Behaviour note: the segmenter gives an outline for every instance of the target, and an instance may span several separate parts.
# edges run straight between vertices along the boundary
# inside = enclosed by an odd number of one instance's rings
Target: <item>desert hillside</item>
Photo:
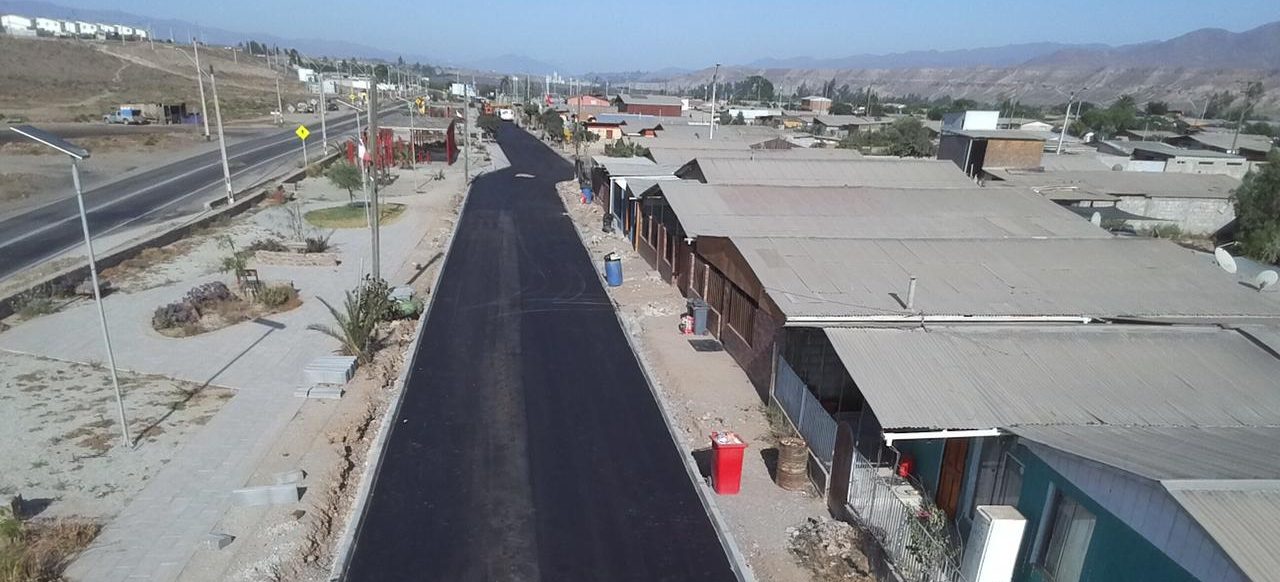
[[[190,54],[190,47],[156,43],[153,49],[149,43],[65,40],[0,36],[0,101],[0,114],[8,118],[20,117],[35,122],[64,121],[98,121],[104,113],[121,103],[140,102],[185,102],[194,109],[199,109],[199,94],[193,64],[180,51]],[[276,108],[275,74],[262,60],[241,54],[237,63],[230,51],[215,46],[201,51],[201,65],[215,67],[224,120],[263,117]],[[306,97],[303,86],[290,71],[280,71],[286,103]]]

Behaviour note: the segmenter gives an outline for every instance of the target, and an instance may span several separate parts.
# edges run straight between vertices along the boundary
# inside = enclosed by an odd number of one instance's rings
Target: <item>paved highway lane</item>
[[[505,123],[498,138],[513,167],[480,177],[475,182],[418,347],[418,351],[356,539],[344,579],[354,582],[393,580],[488,581],[734,581],[731,567],[594,271],[597,257],[587,257],[555,192],[554,182],[571,177],[570,166],[528,134]]]
[[[223,195],[221,159],[217,149],[86,191],[85,198],[91,232],[95,238],[122,227],[152,218],[178,204],[203,202]],[[70,196],[0,222],[0,279],[48,259],[82,243],[83,239],[75,196]],[[282,131],[227,147],[233,184],[238,188],[248,185],[237,183],[236,176],[273,164],[289,163],[302,156],[298,141],[292,130]],[[355,128],[355,118],[349,114],[330,122],[328,129],[331,139]]]

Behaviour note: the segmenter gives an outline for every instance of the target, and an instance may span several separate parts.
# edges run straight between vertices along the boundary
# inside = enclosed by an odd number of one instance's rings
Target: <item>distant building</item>
[[[79,37],[87,39],[97,38],[99,35],[99,28],[97,24],[80,21],[76,21],[76,27],[77,33]]]
[[[1166,143],[1182,148],[1207,150],[1230,154],[1234,143],[1235,153],[1252,162],[1265,162],[1268,154],[1276,145],[1272,138],[1264,135],[1246,134],[1240,134],[1237,139],[1233,132],[1225,131],[1206,131],[1195,134],[1178,136],[1169,136],[1163,139]]]
[[[828,98],[820,96],[808,96],[801,99],[801,108],[808,111],[816,113],[826,113],[830,111],[832,104],[832,100]]]
[[[979,130],[999,130],[999,111],[971,111],[955,112],[945,114],[942,123],[942,129],[944,133],[948,131]]]
[[[1044,133],[1018,130],[947,130],[944,120],[944,129],[939,142],[938,159],[951,161],[971,177],[982,177],[987,170],[1012,168],[1023,169],[1040,167],[1046,138]]]
[[[305,83],[312,83],[316,82],[316,71],[312,69],[299,67],[297,70],[298,80]]]
[[[17,15],[10,14],[0,15],[0,28],[7,34],[17,36],[36,36],[36,32],[33,19]]]
[[[1129,142],[1105,141],[1100,144],[1098,151],[1105,154],[1128,155],[1130,159],[1125,169],[1131,171],[1135,171],[1204,174],[1222,174],[1241,180],[1252,166],[1244,157],[1212,150],[1202,149],[1195,150],[1180,148],[1161,142]]]
[[[852,115],[816,115],[812,124],[813,134],[829,136],[839,139],[853,134],[879,131],[893,122],[890,118],[874,118]]]
[[[610,100],[592,95],[583,95],[579,96],[570,97],[565,100],[567,105],[575,109],[580,105],[583,107],[606,107],[610,105]]]
[[[59,36],[62,32],[62,26],[60,21],[54,19],[42,18],[34,18],[35,24],[35,29],[38,36]]]
[[[677,117],[681,116],[686,106],[686,102],[681,97],[654,95],[634,95],[624,94],[618,96],[615,100],[620,113],[627,113],[647,115]]]

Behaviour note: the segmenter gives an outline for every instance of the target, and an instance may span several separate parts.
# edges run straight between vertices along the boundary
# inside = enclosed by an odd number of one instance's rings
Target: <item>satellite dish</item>
[[[1090,221],[1094,226],[1101,226],[1102,222],[1102,217],[1100,213],[1095,211],[1091,214]]]
[[[1233,274],[1237,272],[1238,268],[1235,260],[1224,248],[1220,247],[1215,249],[1214,254],[1215,259],[1218,265],[1225,271]]]
[[[1255,284],[1260,292],[1261,291],[1277,283],[1280,279],[1280,275],[1274,270],[1265,270],[1258,274],[1255,279]]]

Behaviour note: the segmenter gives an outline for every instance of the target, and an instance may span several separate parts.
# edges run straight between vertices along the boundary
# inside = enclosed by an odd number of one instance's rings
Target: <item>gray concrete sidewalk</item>
[[[230,505],[232,489],[255,484],[245,482],[302,403],[292,392],[302,384],[302,369],[309,360],[333,352],[337,342],[305,328],[310,323],[330,323],[331,317],[317,297],[340,305],[345,290],[353,288],[370,262],[369,238],[366,229],[337,230],[331,240],[344,257],[338,267],[259,267],[263,280],[295,282],[304,303],[298,309],[194,337],[178,339],[163,337],[150,328],[151,312],[160,305],[179,299],[192,285],[212,280],[228,280],[224,274],[207,274],[210,265],[189,265],[180,281],[135,293],[115,293],[104,300],[119,368],[237,389],[237,395],[133,498],[66,573],[69,579],[103,581],[174,580]],[[86,363],[105,362],[93,304],[85,303],[68,310],[30,321],[0,335],[0,349]],[[422,234],[426,210],[415,204],[411,178],[403,178],[385,191],[407,205],[404,215],[380,230],[383,273],[396,273]],[[283,209],[275,207],[245,219],[252,224],[231,226],[240,245],[281,225]],[[310,203],[308,207],[330,206],[346,200],[346,192],[327,191],[327,201]],[[303,187],[303,197],[324,191],[327,185],[313,180]]]

